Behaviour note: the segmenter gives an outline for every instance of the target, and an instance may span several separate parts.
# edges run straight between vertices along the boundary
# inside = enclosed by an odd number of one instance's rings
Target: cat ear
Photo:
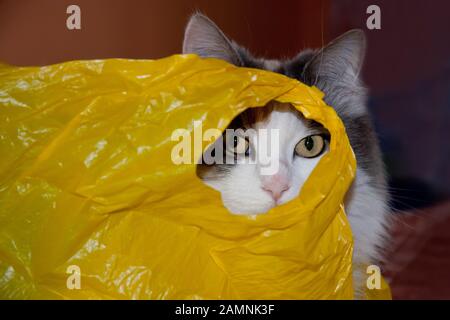
[[[183,46],[183,54],[191,53],[196,54],[202,57],[208,57],[221,59],[236,65],[242,65],[241,59],[232,44],[232,43],[218,27],[216,24],[203,14],[195,13],[190,19],[185,30]]]
[[[317,52],[309,62],[305,66],[303,75],[310,83],[314,84],[318,78],[326,82],[331,81],[339,81],[342,83],[353,83],[357,80],[363,63],[366,47],[366,40],[363,30],[355,29],[347,32],[337,38]]]

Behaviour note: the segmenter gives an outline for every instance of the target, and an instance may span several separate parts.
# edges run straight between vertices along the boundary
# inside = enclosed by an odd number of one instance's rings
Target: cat
[[[356,298],[363,298],[367,277],[365,266],[379,263],[382,259],[382,249],[388,237],[389,212],[388,207],[389,195],[387,191],[387,178],[378,141],[367,108],[367,91],[358,75],[364,58],[366,43],[364,33],[360,30],[350,30],[319,50],[306,49],[293,58],[284,60],[275,60],[256,58],[247,50],[228,38],[212,20],[200,13],[195,13],[190,19],[186,27],[183,44],[183,53],[192,53],[200,56],[221,59],[240,67],[263,69],[279,73],[298,80],[308,85],[317,87],[325,93],[324,99],[327,104],[333,107],[342,120],[357,160],[356,176],[345,198],[345,207],[354,238],[354,248],[353,259],[354,264],[353,279]],[[272,102],[264,108],[251,108],[239,116],[230,124],[230,128],[259,129],[279,128],[279,170],[273,175],[261,175],[258,169],[258,164],[241,163],[233,164],[199,164],[197,172],[199,177],[208,185],[220,192],[224,206],[233,214],[260,214],[297,197],[304,183],[322,156],[328,149],[329,136],[326,130],[316,122],[304,118],[299,112],[289,105]],[[250,138],[237,136],[232,142],[225,145],[226,152],[234,152],[235,158],[249,156],[255,141]],[[216,143],[225,143],[219,139]]]

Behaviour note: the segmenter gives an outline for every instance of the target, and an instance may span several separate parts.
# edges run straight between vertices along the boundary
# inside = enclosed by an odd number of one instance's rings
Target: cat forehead
[[[250,121],[249,126],[255,129],[267,128],[271,128],[278,129],[285,131],[284,129],[289,130],[293,128],[302,129],[306,129],[308,126],[308,121],[302,116],[300,112],[290,105],[276,102],[271,102],[264,108],[257,108],[252,110],[253,114],[248,120]]]
[[[261,62],[263,63],[263,68],[266,70],[272,71],[276,71],[280,69],[282,64],[280,60],[269,59],[265,59]]]
[[[312,134],[328,134],[327,130],[317,122],[307,119],[294,107],[290,104],[271,101],[263,107],[250,108],[245,111],[237,118],[233,122],[229,127],[232,129],[243,128],[244,130],[251,129],[256,131],[256,133],[264,133],[260,130],[267,130],[269,135],[276,134],[280,140],[280,144],[286,144],[291,145],[292,143]],[[271,131],[276,129],[276,133]]]
[[[285,109],[274,109],[268,116],[255,123],[256,128],[276,128],[282,130],[286,129],[297,128],[301,129],[306,127],[306,125],[301,117],[291,110]]]

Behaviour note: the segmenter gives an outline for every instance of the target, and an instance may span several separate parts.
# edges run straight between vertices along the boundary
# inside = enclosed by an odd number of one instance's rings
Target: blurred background
[[[180,53],[184,28],[190,14],[198,10],[212,18],[226,34],[256,54],[271,58],[290,57],[306,47],[318,47],[351,28],[362,28],[368,37],[368,51],[362,76],[370,90],[370,107],[381,142],[389,175],[394,219],[393,240],[388,249],[384,271],[391,284],[394,298],[407,299],[450,299],[450,254],[450,148],[447,140],[450,136],[450,43],[447,38],[450,27],[450,2],[446,0],[421,1],[417,0],[376,1],[356,0],[299,0],[291,1],[257,0],[198,1],[190,0],[0,0],[0,62],[23,66],[52,64],[69,60],[116,58],[154,59]],[[66,29],[67,7],[76,3],[81,9],[81,30]],[[381,8],[381,30],[367,30],[367,6],[375,4]]]

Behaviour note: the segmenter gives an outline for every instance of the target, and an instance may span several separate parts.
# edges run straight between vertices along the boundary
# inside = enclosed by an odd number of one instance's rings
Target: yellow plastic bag
[[[343,198],[354,176],[355,160],[342,124],[332,108],[325,105],[320,91],[275,73],[235,67],[216,59],[201,59],[193,55],[177,55],[165,59],[150,61],[117,60],[78,61],[37,68],[0,66],[0,297],[16,299],[77,299],[81,298],[160,299],[352,299],[352,237],[343,206]],[[320,162],[296,199],[265,214],[253,217],[231,215],[222,205],[219,193],[207,187],[195,175],[195,164],[175,165],[171,159],[171,149],[179,142],[170,140],[173,131],[180,128],[193,129],[193,120],[203,120],[203,130],[211,128],[225,129],[230,120],[248,107],[263,106],[271,100],[291,103],[307,117],[322,123],[331,133],[331,150]]]

